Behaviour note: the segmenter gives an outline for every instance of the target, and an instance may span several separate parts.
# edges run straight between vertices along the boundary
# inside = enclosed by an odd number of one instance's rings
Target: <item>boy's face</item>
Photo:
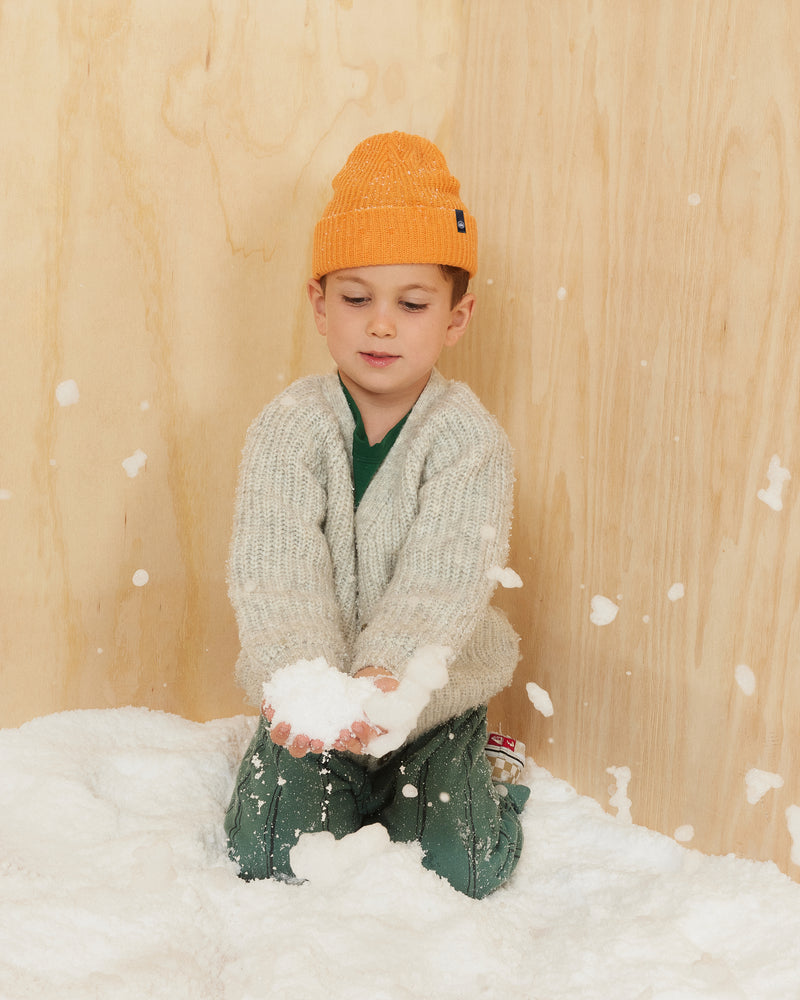
[[[327,275],[324,293],[319,282],[310,281],[308,291],[318,330],[323,335],[343,381],[359,406],[372,402],[410,409],[424,388],[444,347],[454,345],[464,333],[473,312],[475,298],[468,293],[454,308],[451,304],[451,284],[435,264],[405,264],[361,267],[337,271]]]

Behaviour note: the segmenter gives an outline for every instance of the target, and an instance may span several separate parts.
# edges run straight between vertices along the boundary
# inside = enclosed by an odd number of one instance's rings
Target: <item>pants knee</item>
[[[454,889],[473,898],[484,898],[505,883],[515,870],[521,853],[524,838],[519,816],[514,808],[501,801],[498,829],[481,837],[465,825],[454,830],[449,838],[440,838],[435,842],[422,836],[422,844],[425,854],[423,861],[424,866],[447,880]]]
[[[285,750],[272,744],[266,723],[262,720],[250,745],[242,760],[225,820],[229,856],[239,865],[241,877],[248,880],[273,877],[291,878],[290,852],[301,834],[329,830],[338,838],[357,829],[361,822],[352,789],[357,783],[358,774],[338,773],[347,763],[328,762],[316,755],[295,759]]]

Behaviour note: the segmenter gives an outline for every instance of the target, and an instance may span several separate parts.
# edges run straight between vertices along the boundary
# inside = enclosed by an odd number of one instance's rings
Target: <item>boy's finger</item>
[[[353,733],[360,741],[365,748],[371,740],[386,732],[385,730],[380,727],[373,726],[366,722],[359,721],[353,724]]]
[[[376,687],[384,693],[388,693],[394,691],[398,688],[399,684],[398,680],[391,676],[385,675],[387,676],[376,676],[373,680]]]
[[[298,735],[287,748],[291,756],[298,758],[305,756],[309,749],[310,745],[310,741],[308,737],[304,735]]]
[[[281,722],[270,729],[270,736],[273,743],[280,746],[284,746],[288,740],[292,728],[288,722]]]
[[[351,731],[342,731],[339,739],[336,743],[336,748],[342,751],[346,751],[356,755],[361,755],[364,751],[364,747],[360,738]]]
[[[333,743],[333,747],[335,750],[342,751],[346,749],[347,742],[352,738],[352,734],[347,729],[341,729],[338,738]]]
[[[352,733],[362,744],[367,742],[376,734],[369,724],[363,721],[355,721],[351,727]]]

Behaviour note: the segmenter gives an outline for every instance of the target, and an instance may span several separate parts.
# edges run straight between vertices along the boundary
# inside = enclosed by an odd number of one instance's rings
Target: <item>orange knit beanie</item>
[[[343,268],[385,264],[426,263],[451,265],[465,269],[472,277],[477,269],[477,234],[475,221],[459,197],[460,182],[449,172],[443,153],[431,142],[419,136],[398,132],[374,135],[357,145],[332,183],[334,195],[315,228],[312,269],[314,279]]]

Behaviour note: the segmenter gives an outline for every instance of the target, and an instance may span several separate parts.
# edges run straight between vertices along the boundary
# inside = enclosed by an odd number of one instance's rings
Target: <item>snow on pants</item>
[[[239,865],[242,879],[293,877],[289,853],[302,832],[331,831],[338,840],[367,823],[381,822],[395,842],[419,841],[424,851],[423,865],[446,879],[455,889],[480,899],[501,885],[515,869],[524,840],[519,815],[530,792],[526,786],[494,786],[484,752],[487,734],[485,706],[468,712],[428,732],[391,755],[367,766],[356,756],[335,752],[296,759],[270,741],[268,724],[263,716],[242,761],[225,822],[230,855]]]

